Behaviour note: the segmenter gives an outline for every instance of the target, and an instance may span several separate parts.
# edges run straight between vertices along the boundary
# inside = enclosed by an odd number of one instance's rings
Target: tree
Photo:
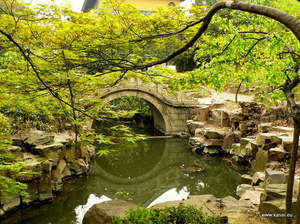
[[[75,13],[65,8],[60,8],[54,5],[50,6],[41,5],[33,9],[20,1],[10,0],[1,1],[0,12],[1,23],[0,28],[0,74],[1,88],[0,114],[11,118],[12,133],[24,128],[36,127],[40,129],[51,128],[57,122],[72,122],[76,140],[79,134],[84,141],[96,140],[101,143],[112,143],[110,137],[84,131],[82,127],[84,119],[88,118],[100,121],[112,116],[118,116],[98,99],[91,99],[103,86],[114,85],[126,75],[127,77],[135,75],[135,66],[159,55],[167,55],[172,48],[162,52],[162,43],[153,41],[152,37],[140,38],[151,34],[173,31],[177,25],[172,17],[181,18],[182,23],[187,20],[177,8],[170,8],[169,13],[161,22],[158,18],[162,15],[162,11],[149,17],[140,14],[139,11],[128,5],[108,4],[106,10],[100,10],[98,15],[94,14]],[[0,172],[5,178],[1,183],[1,191],[9,190],[10,182],[14,178],[2,170],[2,165],[8,166],[12,169],[17,170],[12,166],[16,158],[8,158],[11,160],[1,160],[1,168]],[[115,126],[109,134],[126,135],[129,141],[133,140],[132,136],[127,129],[122,126]],[[172,37],[164,43],[179,42],[178,38]],[[20,185],[20,190],[24,189],[24,185]],[[92,139],[83,135],[94,136]],[[80,156],[80,148],[78,147],[78,156]],[[139,27],[145,27],[141,31]],[[4,151],[5,156],[9,153]]]
[[[249,12],[250,13],[262,15],[268,17],[281,23],[285,25],[294,35],[300,41],[300,21],[294,17],[277,9],[255,4],[246,3],[239,1],[225,1],[216,3],[201,20],[201,25],[196,34],[183,46],[177,50],[167,57],[158,61],[160,63],[166,62],[172,58],[176,55],[180,54],[196,43],[196,42],[203,34],[207,30],[208,26],[211,22],[213,16],[221,9],[230,9]],[[285,81],[280,87],[286,97],[289,106],[291,110],[291,115],[293,119],[294,123],[294,137],[292,154],[290,163],[289,176],[286,201],[286,214],[291,213],[292,194],[296,160],[297,156],[298,147],[299,131],[299,114],[300,116],[299,105],[295,101],[293,90],[299,83],[299,76],[298,72],[299,68],[299,56],[288,44],[286,53],[287,53],[292,57],[294,64],[290,69],[291,73],[287,74]],[[291,224],[291,218],[287,215],[286,216],[286,222]]]
[[[0,28],[2,44],[6,50],[14,54],[14,58],[18,58],[19,65],[15,66],[17,71],[23,63],[23,70],[29,73],[39,88],[46,90],[59,102],[71,108],[74,124],[77,124],[78,113],[93,118],[86,110],[84,106],[76,100],[80,97],[87,100],[92,91],[85,91],[89,88],[81,83],[90,83],[93,87],[107,84],[113,85],[123,78],[137,75],[136,71],[140,71],[169,61],[193,47],[202,36],[209,45],[213,44],[214,40],[205,39],[204,33],[209,29],[220,28],[218,27],[209,27],[214,16],[222,9],[246,12],[267,17],[282,24],[293,33],[294,38],[280,39],[269,33],[264,33],[272,38],[279,40],[274,46],[286,46],[281,55],[287,55],[293,59],[287,59],[285,65],[289,65],[283,77],[277,80],[281,84],[280,88],[283,92],[291,109],[295,127],[294,140],[288,185],[286,205],[286,212],[291,213],[291,206],[293,183],[298,146],[300,110],[296,102],[293,91],[299,83],[298,65],[299,57],[298,50],[300,38],[300,21],[291,15],[275,8],[239,1],[222,1],[215,4],[207,12],[203,6],[198,9],[191,9],[191,17],[186,17],[183,12],[173,7],[167,8],[167,13],[161,9],[156,13],[148,17],[142,15],[130,5],[124,5],[117,2],[108,4],[96,14],[79,14],[53,7],[48,11],[44,8],[40,13],[43,17],[37,17],[34,12],[29,10],[14,12],[7,10],[5,14],[1,15],[1,21],[7,21]],[[233,19],[226,15],[219,20],[217,25],[222,26],[222,19]],[[262,39],[252,36],[258,40],[252,42],[253,49]],[[214,62],[214,57],[203,57],[208,62]],[[232,27],[239,26],[239,23],[232,23]],[[287,223],[291,222],[291,218],[287,216]],[[251,34],[256,35],[257,30],[253,30]],[[224,52],[228,49],[227,45],[224,45]],[[245,81],[247,76],[239,80]],[[96,78],[101,76],[101,80]]]

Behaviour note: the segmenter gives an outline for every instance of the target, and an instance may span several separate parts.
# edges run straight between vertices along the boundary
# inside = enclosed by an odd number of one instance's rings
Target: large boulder
[[[11,212],[18,208],[19,207],[21,202],[20,197],[21,196],[16,195],[12,197],[7,199],[1,199],[1,203],[3,203],[3,205],[1,209],[5,212],[8,213],[6,212]]]
[[[278,134],[274,133],[259,133],[256,140],[257,144],[261,146],[263,150],[269,150],[270,148],[274,148],[278,146],[278,144],[281,144],[282,142],[282,140]]]
[[[244,200],[238,200],[236,199],[231,196],[224,197],[226,198],[221,199],[222,207],[223,211],[226,212],[230,212],[235,211],[233,212],[239,211],[243,211],[256,210],[256,207],[248,201]]]
[[[228,127],[230,123],[230,119],[228,113],[223,109],[215,109],[211,111],[211,118],[213,123],[222,127]]]
[[[27,184],[28,187],[27,187],[26,191],[29,195],[29,197],[22,197],[22,204],[27,205],[28,205],[38,200],[39,200],[39,195],[38,184],[37,180],[33,180],[35,181],[32,181],[28,183]]]
[[[224,133],[223,131],[209,128],[208,128],[203,131],[203,135],[208,139],[223,139],[224,137]]]
[[[199,121],[207,121],[207,118],[210,110],[210,106],[203,106],[199,108],[197,108],[197,114],[195,118],[194,119],[194,120]]]
[[[187,126],[190,134],[193,136],[194,136],[195,132],[196,129],[200,129],[204,127],[203,126],[206,124],[203,122],[201,122],[190,120],[187,121]]]
[[[112,220],[114,216],[125,217],[126,214],[125,214],[128,210],[137,208],[137,205],[134,204],[129,202],[117,199],[113,199],[115,200],[112,200],[100,203],[94,205],[88,210],[83,219],[83,224],[107,224],[112,223]]]
[[[259,185],[260,183],[265,181],[265,174],[264,172],[260,172],[258,171],[257,173],[256,171],[252,177],[252,184],[255,185]]]
[[[291,152],[293,144],[293,137],[291,136],[282,136],[280,137],[282,140],[282,145],[284,150],[288,152]]]
[[[278,199],[284,199],[286,195],[287,185],[288,184],[268,184],[265,189],[267,195],[267,199],[269,200]]]
[[[282,145],[279,146],[275,148],[271,148],[269,151],[269,161],[281,161],[286,159],[288,154],[284,149]]]
[[[269,155],[268,151],[264,150],[258,150],[255,156],[255,158],[252,162],[251,167],[251,172],[254,173],[258,171],[265,171],[266,168],[269,163],[268,159]]]
[[[41,177],[39,178],[38,183],[39,200],[42,201],[46,201],[51,200],[53,199],[52,190],[52,184],[51,175],[48,173],[43,173]]]
[[[248,190],[252,189],[252,185],[248,184],[240,184],[239,186],[238,184],[236,191],[236,195],[240,197]]]
[[[284,218],[285,210],[285,200],[273,200],[271,201],[264,201],[264,202],[260,204],[259,209],[261,216],[269,218],[277,223],[281,223],[284,224],[285,222],[285,216]],[[280,216],[281,215],[283,216]]]
[[[251,185],[252,183],[252,177],[248,174],[244,174],[242,175],[241,176],[241,180],[242,184],[244,184]]]
[[[29,146],[33,147],[41,145],[46,145],[55,143],[54,142],[54,135],[45,134],[45,132],[37,130],[30,130],[32,131],[28,132],[25,138],[24,144]]]
[[[88,164],[82,159],[80,158],[76,160],[70,160],[70,165],[69,165],[71,173],[75,175],[79,175],[87,173],[89,169],[89,164]]]
[[[282,171],[277,170],[273,170],[269,168],[267,168],[265,172],[266,185],[271,184],[283,184],[287,183],[287,181],[288,175],[287,175]]]
[[[264,105],[259,103],[253,102],[241,102],[238,104],[240,104],[242,111],[243,114],[249,119],[260,119],[263,111],[264,109]]]
[[[246,190],[244,194],[241,196],[240,201],[246,201],[251,202],[251,204],[255,205],[259,205],[261,200],[261,194],[263,193],[262,189],[261,191],[253,190]]]
[[[229,153],[231,148],[232,144],[237,143],[239,143],[241,138],[241,133],[238,131],[233,131],[235,132],[230,132],[226,134],[223,140],[222,149],[225,151]]]

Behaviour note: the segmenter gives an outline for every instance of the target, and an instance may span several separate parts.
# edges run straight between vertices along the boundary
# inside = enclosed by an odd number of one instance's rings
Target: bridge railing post
[[[161,94],[163,93],[163,85],[161,84],[157,84],[157,91],[160,95]]]
[[[181,92],[176,92],[176,98],[178,102],[182,102],[183,97],[183,93]]]
[[[140,79],[136,79],[136,85],[142,85],[142,80]]]

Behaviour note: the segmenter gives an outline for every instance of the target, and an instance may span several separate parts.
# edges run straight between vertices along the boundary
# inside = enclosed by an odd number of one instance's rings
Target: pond
[[[105,156],[97,157],[92,165],[90,175],[76,180],[67,181],[64,186],[65,191],[60,195],[58,195],[53,203],[49,204],[39,205],[20,210],[9,217],[2,223],[37,224],[75,224],[80,223],[86,210],[94,203],[115,198],[121,198],[148,207],[154,204],[170,200],[179,200],[185,198],[189,195],[200,194],[212,194],[218,197],[224,197],[230,195],[235,197],[235,190],[237,185],[240,184],[240,177],[241,171],[230,163],[219,158],[210,156],[203,154],[195,154],[189,150],[185,139],[177,138],[162,138],[156,137],[142,141],[138,144],[124,144],[113,152]],[[204,167],[205,171],[194,173],[189,173],[182,171],[181,165],[198,164]]]

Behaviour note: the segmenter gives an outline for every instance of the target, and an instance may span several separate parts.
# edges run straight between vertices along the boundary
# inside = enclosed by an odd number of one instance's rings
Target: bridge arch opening
[[[163,106],[160,101],[160,100],[152,96],[150,95],[152,94],[137,91],[133,91],[127,90],[125,91],[121,91],[111,92],[103,97],[101,98],[106,102],[114,102],[114,101],[123,97],[133,97],[142,100],[148,104],[142,104],[148,106],[151,112],[151,115],[153,119],[153,125],[155,129],[164,134],[168,133],[168,132],[170,128],[170,124],[167,118],[168,117]]]

